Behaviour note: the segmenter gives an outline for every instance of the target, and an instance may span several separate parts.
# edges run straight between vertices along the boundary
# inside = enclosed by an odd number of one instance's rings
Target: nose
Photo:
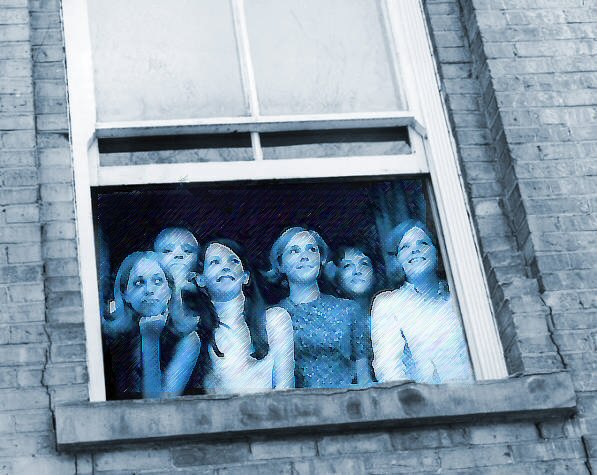
[[[301,262],[305,262],[309,261],[309,257],[306,255],[302,255],[300,260]]]
[[[411,254],[414,254],[421,253],[421,250],[420,249],[415,247],[411,252]]]
[[[149,282],[145,284],[145,294],[148,295],[153,295],[155,290],[155,284],[151,283],[153,282]]]
[[[223,272],[229,272],[231,271],[230,267],[227,266],[223,268],[222,271]]]

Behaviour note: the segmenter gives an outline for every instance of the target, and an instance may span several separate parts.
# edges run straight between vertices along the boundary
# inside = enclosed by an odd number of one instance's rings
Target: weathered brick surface
[[[467,424],[308,435],[255,437],[235,441],[147,443],[73,455],[56,453],[52,409],[59,403],[87,400],[87,374],[74,215],[73,175],[69,143],[63,40],[59,0],[0,0],[0,438],[0,474],[51,474],[180,473],[233,474],[390,473],[501,474],[588,473],[588,467],[597,465],[597,266],[596,239],[597,141],[595,90],[597,86],[597,6],[586,0],[424,0],[442,82],[442,89],[454,131],[495,312],[510,372],[548,372],[564,368],[571,372],[578,400],[578,418],[550,421]]]

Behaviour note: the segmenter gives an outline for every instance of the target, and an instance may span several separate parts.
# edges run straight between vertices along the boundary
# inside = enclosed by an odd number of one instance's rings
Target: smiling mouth
[[[414,263],[421,262],[426,260],[426,258],[420,256],[412,258],[407,262],[412,263]]]
[[[296,269],[300,269],[307,268],[311,269],[315,267],[315,266],[310,264],[306,264],[304,265],[300,265],[296,267]]]
[[[236,280],[233,276],[229,275],[224,275],[217,278],[216,282],[221,282],[225,279],[231,279],[229,280],[234,281]]]
[[[153,299],[146,299],[142,300],[143,303],[151,305],[156,304],[159,302],[159,299],[151,298]]]

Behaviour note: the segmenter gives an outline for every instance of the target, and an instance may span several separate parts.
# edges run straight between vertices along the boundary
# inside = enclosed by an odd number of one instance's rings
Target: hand
[[[176,291],[180,293],[183,289],[188,288],[189,284],[193,284],[195,281],[197,273],[190,271],[184,275],[178,274],[174,276],[174,286]]]
[[[139,320],[139,324],[141,335],[147,337],[153,337],[158,338],[162,332],[166,324],[167,316],[162,314],[148,317],[143,317]]]

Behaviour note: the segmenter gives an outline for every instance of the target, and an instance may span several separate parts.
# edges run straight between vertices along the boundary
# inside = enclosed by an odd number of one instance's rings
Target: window
[[[375,228],[379,258],[389,269],[394,261],[382,243],[403,217],[423,218],[437,237],[451,293],[456,296],[476,380],[506,377],[503,353],[492,315],[458,170],[458,165],[440,97],[421,7],[417,0],[337,0],[293,2],[276,0],[184,1],[165,2],[63,1],[82,283],[86,321],[91,401],[106,399],[100,313],[116,264],[128,251],[145,249],[162,227],[188,225],[200,236],[219,233],[238,240],[264,239],[252,247],[265,251],[284,227],[305,224],[350,241]],[[332,202],[331,194],[342,204],[351,200],[358,204],[330,221],[330,211],[315,219],[315,211]],[[267,202],[290,210],[286,216],[277,208],[268,226],[258,226],[246,237],[247,219],[264,224]],[[217,195],[210,209],[217,224],[210,229],[207,221],[198,220],[198,210]],[[242,206],[246,209],[237,228],[222,218]],[[366,203],[373,204],[356,227],[354,213]],[[395,211],[377,215],[371,210],[386,207]],[[338,237],[326,237],[334,247],[342,240]],[[106,264],[109,270],[104,273],[94,262]],[[315,208],[306,207],[305,196]]]

